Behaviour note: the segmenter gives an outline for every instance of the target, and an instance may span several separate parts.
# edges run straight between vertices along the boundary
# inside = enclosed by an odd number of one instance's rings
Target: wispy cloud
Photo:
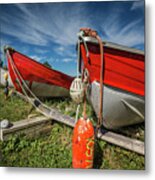
[[[119,44],[124,45],[131,47],[134,47],[140,44],[143,44],[144,46],[144,17],[132,18],[134,19],[129,20],[130,15],[126,16],[126,12],[121,10],[116,13],[115,12],[108,17],[110,18],[105,18],[105,20],[103,24],[102,25],[102,31],[105,32],[106,32],[106,39],[108,41],[114,42]],[[103,36],[102,36],[103,40],[105,37]],[[135,3],[134,1],[133,5]],[[126,19],[124,18],[125,16],[126,18]]]
[[[6,38],[1,38],[1,35],[0,38],[0,59],[4,59],[4,46],[6,45],[10,45],[13,43],[11,41]]]
[[[116,36],[113,36],[112,39],[114,39],[115,42],[126,45],[131,47],[135,46],[139,44],[143,44],[144,42],[144,25],[141,25],[141,23],[142,19],[138,20],[136,20],[132,22],[131,22],[123,27],[121,31],[120,29],[120,33],[119,31],[117,35],[116,33]]]
[[[49,42],[54,42],[64,46],[71,45],[75,44],[76,40],[76,34],[80,27],[83,26],[87,26],[88,24],[86,18],[83,22],[83,15],[85,12],[84,8],[86,8],[80,4],[75,6],[74,4],[64,4],[58,3],[57,6],[49,4],[43,4],[39,6],[39,5],[34,4],[32,9],[32,5],[21,4],[17,4],[16,6],[21,13],[17,14],[13,18],[11,14],[4,13],[6,15],[1,17],[1,21],[4,22],[1,31],[6,34],[10,35],[26,43],[37,45],[41,45],[43,46],[48,45]]]
[[[50,49],[48,49],[46,50],[39,47],[35,47],[33,50],[34,54],[43,55],[45,55],[49,53],[50,51]]]
[[[144,0],[138,0],[134,2],[133,3],[131,7],[131,10],[135,10],[139,9],[143,10],[144,8]]]
[[[54,49],[55,53],[62,57],[65,57],[72,58],[76,59],[77,56],[75,48],[75,45],[71,46],[56,46]]]
[[[46,60],[48,58],[45,56],[40,56],[34,55],[30,55],[30,58],[34,59],[35,61],[42,62]]]
[[[101,31],[105,38],[111,41],[121,43],[126,34],[126,37],[124,41],[126,45],[132,46],[137,39],[135,35],[135,41],[131,41],[133,32],[134,33],[138,34],[140,29],[137,28],[139,20],[136,19],[126,24],[122,28],[122,15],[125,16],[124,12],[120,5],[120,8],[112,7],[108,15],[103,14],[103,17],[96,12],[95,12],[94,16],[89,12],[89,8],[83,3],[76,4],[68,3],[70,4],[58,3],[57,6],[54,2],[54,4],[32,4],[34,5],[26,4],[18,4],[13,8],[16,8],[19,13],[17,13],[13,16],[6,12],[0,18],[2,25],[1,29],[2,33],[9,35],[17,39],[22,42],[40,46],[49,46],[53,42],[61,46],[56,50],[61,56],[64,52],[65,46],[75,45],[77,38],[76,34],[79,30],[80,27],[95,27],[101,24],[97,19],[102,19],[102,25]],[[135,9],[140,8],[144,5],[142,1],[134,1],[131,7],[131,11]],[[92,18],[97,18],[95,23],[92,24]],[[129,44],[127,40],[130,40]],[[137,27],[135,31],[135,26]],[[123,38],[120,37],[123,35]]]
[[[82,3],[62,3],[22,4],[6,5],[0,6],[1,40],[1,45],[9,44],[16,48],[23,53],[38,61],[42,62],[46,60],[50,62],[54,67],[56,64],[56,68],[62,68],[63,71],[69,70],[73,72],[74,67],[77,56],[75,48],[77,40],[77,33],[81,27],[90,27],[96,29],[103,40],[104,40],[132,47],[140,47],[144,46],[144,12],[141,10],[144,9],[144,1],[137,1],[129,2],[104,2]],[[62,64],[66,64],[67,67],[63,66]],[[69,66],[69,61],[72,66]]]
[[[76,62],[75,59],[71,58],[64,58],[62,61],[66,63],[72,62]]]

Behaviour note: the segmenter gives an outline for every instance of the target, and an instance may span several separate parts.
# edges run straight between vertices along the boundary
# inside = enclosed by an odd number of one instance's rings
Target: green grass
[[[37,138],[28,138],[23,135],[18,136],[14,135],[10,137],[8,141],[0,142],[0,166],[25,167],[39,167],[62,168],[72,168],[72,153],[71,149],[72,145],[72,129],[62,124],[54,123],[51,132],[48,136],[44,135]],[[144,156],[139,155],[133,152],[128,151],[121,148],[100,140],[97,140],[95,144],[94,168],[99,169],[138,169],[143,170],[145,167]],[[0,119],[8,119],[12,121],[17,121],[26,118],[31,107],[31,106],[15,96],[5,101],[3,94],[2,89],[0,89]],[[69,99],[58,99],[46,100],[45,102],[47,105],[58,109],[62,112],[71,116],[75,117],[76,105]],[[124,128],[121,133],[139,139],[144,139],[144,123],[143,125],[128,128]],[[93,124],[97,120],[92,109],[88,104],[87,109],[87,115],[93,119]],[[80,117],[82,113],[82,106],[80,109]],[[34,110],[33,113],[37,113]]]
[[[30,110],[31,110],[31,105],[25,102],[18,97],[14,95],[15,96],[13,96],[7,100],[5,100],[3,90],[3,88],[0,88],[0,120],[7,119],[12,122],[27,118],[28,115]],[[35,111],[31,112],[33,113],[34,112],[35,114]]]

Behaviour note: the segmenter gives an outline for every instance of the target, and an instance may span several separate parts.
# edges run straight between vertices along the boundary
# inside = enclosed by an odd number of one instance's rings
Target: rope
[[[87,106],[86,101],[86,86],[84,89],[84,98],[83,111],[83,116],[85,120],[87,119],[86,110],[86,104]]]
[[[11,62],[13,65],[14,66],[13,69],[14,71],[14,67],[15,68],[17,72],[18,73],[16,74],[15,70],[14,72],[18,80],[20,79],[18,77],[19,76],[22,82],[33,98],[37,100],[38,102],[39,100],[39,103],[43,105],[47,108],[49,108],[49,107],[42,103],[39,98],[36,97],[36,96],[30,89],[23,78],[22,77],[15,64],[13,60],[12,59],[12,58],[9,53],[8,51],[8,54],[7,54],[11,60]],[[20,83],[22,90],[23,90],[22,84]],[[29,93],[26,93],[28,97],[29,97],[28,94]],[[17,77],[17,74],[19,75]]]
[[[78,121],[79,110],[80,108],[80,104],[78,104],[76,112],[75,123]]]
[[[0,140],[3,141],[3,130],[0,125]]]
[[[87,59],[89,57],[89,53],[87,45],[83,37],[83,31],[80,31],[78,34],[78,36],[82,41],[84,43],[85,51],[86,49],[86,53]]]
[[[8,50],[6,51],[7,55],[11,61],[9,62],[11,62],[11,66],[15,75],[19,82],[20,88],[21,86],[22,91],[25,95],[28,100],[39,112],[48,117],[51,117],[49,116],[38,108],[34,102],[28,95],[26,91],[23,87],[23,86],[24,85],[26,88],[30,93],[34,99],[38,101],[41,105],[45,107],[49,110],[51,109],[48,107],[39,100],[29,88],[22,77],[16,66],[13,61],[11,56],[10,55]],[[18,77],[17,75],[18,73]],[[20,80],[19,78],[20,76]],[[21,80],[22,82],[21,84]],[[23,84],[22,86],[22,83],[23,83]]]
[[[28,97],[26,92],[21,83],[21,81],[17,75],[17,72],[15,70],[15,65],[8,51],[7,50],[7,55],[11,61],[9,62],[11,62],[11,66],[13,71],[15,75],[18,80],[20,86],[23,92],[26,96],[28,100],[29,101],[30,101],[32,100]]]
[[[41,102],[39,98],[36,97],[36,96],[30,89],[23,78],[22,77],[15,64],[13,60],[12,59],[12,58],[9,53],[8,51],[6,52],[9,54],[7,54],[11,60],[11,64],[12,63],[14,67],[13,70],[15,67],[16,73],[17,71],[18,76],[16,76],[19,81],[18,75],[19,76],[22,82],[25,87],[29,92],[33,98],[40,102],[40,104],[41,104],[48,108],[48,106],[47,106]],[[20,85],[22,85],[21,82]],[[15,71],[14,72],[16,75]]]
[[[20,80],[17,75],[17,72],[15,71],[15,67],[17,71],[18,70],[15,65],[13,61],[11,56],[10,55],[8,51],[6,52],[7,54],[7,56],[9,56],[11,66],[16,78],[17,78],[23,93],[24,93],[27,99],[28,99],[28,103],[29,101],[31,105],[32,103],[32,106],[36,108],[39,112],[44,113],[42,112],[41,112],[39,108],[35,106],[35,105],[31,98],[29,98],[29,97],[22,85]],[[20,73],[19,74],[20,76]],[[28,120],[29,122],[29,119]]]
[[[77,66],[77,79],[79,76],[79,70],[80,56],[80,41],[78,38],[78,59],[77,63],[78,61]],[[86,115],[86,88],[84,88],[84,101],[83,112],[83,116],[86,121],[87,116]],[[83,42],[87,53],[87,58],[89,55],[89,53],[86,42],[84,40],[82,34],[84,33],[80,32],[78,33],[78,37],[82,39]],[[80,105],[79,103],[77,106],[77,108],[75,122],[77,122],[78,118],[79,111]]]
[[[77,67],[77,79],[79,76],[79,65],[80,61],[79,63],[80,59],[80,40],[78,40],[78,54]]]
[[[103,53],[103,46],[101,38],[97,35],[97,32],[89,28],[81,28],[80,31],[82,31],[84,36],[90,36],[96,38],[98,40],[100,48],[101,63],[100,76],[100,107],[98,117],[97,129],[99,129],[102,124],[103,110],[103,75],[104,67],[103,69],[104,64],[103,55],[104,51]],[[84,46],[87,47],[86,44],[85,46],[86,42],[85,41]],[[84,41],[84,38],[81,39]],[[87,50],[89,48],[85,49]]]

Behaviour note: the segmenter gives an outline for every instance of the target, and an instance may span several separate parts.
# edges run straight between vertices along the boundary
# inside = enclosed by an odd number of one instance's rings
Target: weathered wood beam
[[[21,120],[13,123],[11,127],[9,128],[4,129],[0,129],[1,133],[0,139],[3,141],[8,139],[10,135],[18,134],[22,134],[26,135],[30,137],[38,136],[38,135],[46,133],[50,133],[52,126],[52,120],[44,116],[40,116],[38,117],[27,119]]]
[[[139,140],[127,137],[123,135],[118,134],[110,131],[107,131],[104,133],[99,132],[97,136],[98,136],[98,138],[105,141],[115,145],[119,146],[128,150],[130,150],[139,154],[144,155],[145,153],[144,144],[145,143]]]

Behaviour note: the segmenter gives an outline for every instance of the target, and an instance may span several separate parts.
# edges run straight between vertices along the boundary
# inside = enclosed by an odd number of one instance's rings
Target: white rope
[[[80,104],[78,104],[76,112],[75,123],[78,121],[79,112],[80,106]]]
[[[3,130],[0,126],[0,140],[3,141]]]
[[[35,98],[33,99],[37,99],[40,103],[42,103],[35,95],[30,89],[27,85],[25,81],[22,77],[15,64],[13,60],[12,59],[12,58],[8,52],[7,51],[8,54],[6,55],[8,55],[10,59],[12,64],[11,65],[15,66],[13,67],[12,67],[15,74],[18,80],[20,79],[17,77],[19,76],[22,82],[31,95]],[[20,80],[19,82],[21,87],[23,90],[22,83],[21,85]],[[16,72],[18,73],[18,76],[17,76]],[[13,69],[16,69],[16,71],[15,73],[15,70]],[[24,89],[24,91],[25,91],[25,90]],[[26,94],[27,94],[27,93],[26,92]]]
[[[81,31],[78,33],[78,37],[81,38],[82,42],[83,41],[86,52],[87,59],[89,56],[89,52],[86,41],[84,40],[83,31]]]
[[[11,66],[14,73],[16,77],[17,80],[18,78],[18,82],[23,92],[29,101],[31,101],[31,100],[28,96],[26,92],[21,83],[21,79],[20,81],[17,75],[17,72],[15,70],[15,66],[11,57],[7,51],[8,54],[6,55],[8,55],[10,60],[11,60]]]
[[[83,32],[80,32],[77,34],[79,38],[78,39],[78,53],[77,68],[77,78],[79,78],[79,70],[80,56],[80,37],[82,41],[83,41],[86,52],[86,56],[89,57],[89,53],[88,48],[83,36]],[[77,107],[76,111],[75,124],[78,120],[79,112],[80,108],[80,104],[78,104]]]
[[[35,105],[33,100],[29,97],[27,93],[23,87],[22,83],[21,85],[21,80],[26,88],[34,98],[34,99],[39,101],[40,104],[45,107],[49,110],[50,110],[50,108],[41,102],[34,94],[29,88],[20,74],[13,61],[11,56],[10,55],[8,51],[7,52],[7,56],[8,54],[10,61],[11,59],[11,66],[15,75],[19,82],[19,84],[23,92],[28,100],[38,111],[46,116],[51,117],[45,113],[45,112],[41,110]],[[17,75],[18,72],[18,77]],[[20,81],[19,79],[20,76]],[[16,72],[15,70],[16,68]]]
[[[14,67],[13,70],[15,67],[16,71],[16,72],[14,70],[15,75],[16,73],[17,71],[18,76],[16,76],[19,81],[18,75],[19,76],[26,89],[27,89],[32,96],[33,97],[35,98],[33,99],[37,99],[42,105],[42,103],[39,98],[36,97],[36,96],[30,89],[27,85],[25,81],[22,77],[15,64],[13,60],[12,59],[12,58],[9,53],[7,50],[7,53],[9,54],[7,54],[11,60],[12,63]],[[21,82],[20,84],[22,85]],[[21,88],[22,88],[22,87],[21,86]]]
[[[77,79],[79,76],[79,65],[80,61],[79,63],[80,59],[80,40],[78,38],[78,51],[77,64]]]

